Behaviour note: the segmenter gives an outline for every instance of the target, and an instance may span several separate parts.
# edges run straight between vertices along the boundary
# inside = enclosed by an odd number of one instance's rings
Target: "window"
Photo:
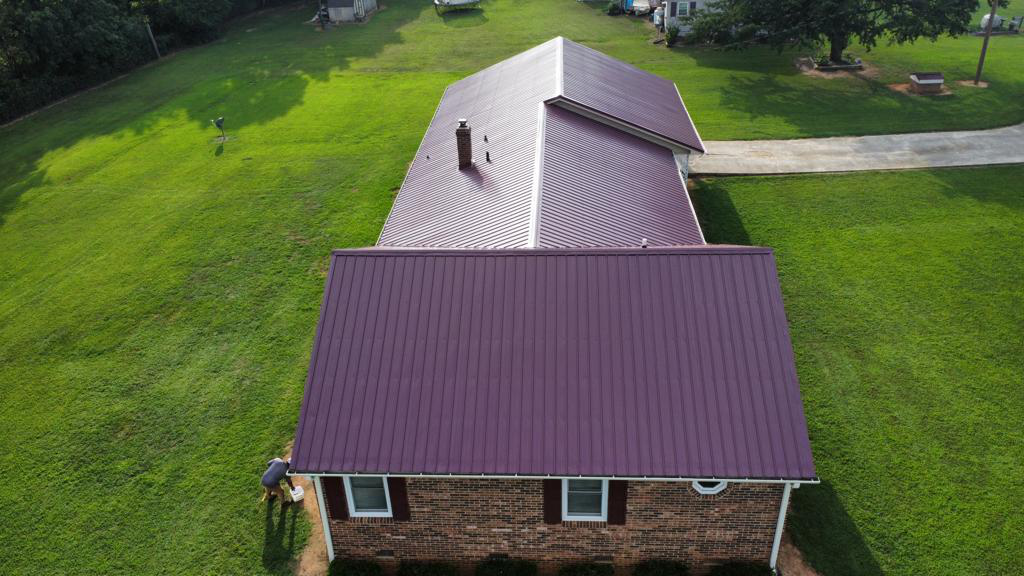
[[[692,486],[699,494],[706,495],[713,495],[722,492],[727,486],[729,482],[723,481],[693,481]]]
[[[682,2],[680,7],[678,11],[678,16],[685,17],[689,15],[689,2]]]
[[[565,479],[563,483],[562,514],[563,520],[584,521],[605,521],[607,517],[607,500],[608,480],[585,480]]]
[[[351,476],[345,478],[345,487],[349,510],[352,517],[392,517],[390,496],[385,478],[380,476]]]

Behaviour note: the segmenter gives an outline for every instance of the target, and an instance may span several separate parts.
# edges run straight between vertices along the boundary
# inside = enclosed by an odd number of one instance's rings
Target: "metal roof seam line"
[[[617,249],[403,250],[368,248],[334,253],[324,315],[313,352],[315,368],[305,394],[293,463],[295,471],[358,473],[612,477],[641,477],[810,480],[816,477],[794,371],[789,368],[791,349],[771,250],[736,247],[686,246]],[[661,403],[675,404],[676,396],[685,402],[676,412],[694,411],[692,418],[662,420]],[[512,386],[524,394],[509,404],[500,401]],[[757,371],[754,377],[740,378],[744,365]],[[610,418],[607,426],[592,425],[601,414]],[[751,438],[749,430],[760,423],[764,432]],[[409,404],[391,406],[400,397]]]

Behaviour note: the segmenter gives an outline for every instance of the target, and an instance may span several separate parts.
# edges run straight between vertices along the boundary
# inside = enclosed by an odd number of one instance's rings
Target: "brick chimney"
[[[458,151],[458,156],[459,170],[464,169],[473,165],[473,159],[471,137],[471,130],[466,119],[458,119],[459,124],[456,130],[456,139]]]

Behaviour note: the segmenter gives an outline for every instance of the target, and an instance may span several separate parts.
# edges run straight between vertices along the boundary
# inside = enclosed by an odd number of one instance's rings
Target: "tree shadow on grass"
[[[283,575],[292,573],[291,563],[298,551],[296,547],[296,524],[300,518],[303,507],[301,502],[291,504],[287,506],[281,506],[275,502],[266,503],[266,513],[264,543],[262,559],[264,567],[270,572]]]
[[[696,185],[690,189],[690,196],[706,241],[710,244],[726,244],[751,245],[751,240],[726,188],[720,185],[716,179],[693,178]]]
[[[831,484],[827,480],[818,485],[805,485],[792,492],[793,505],[788,518],[788,527],[794,543],[808,561],[819,573],[830,576],[882,576],[883,571],[875,559],[854,522],[850,517]]]
[[[446,26],[456,28],[466,28],[479,26],[485,24],[488,20],[483,10],[476,8],[471,9],[464,9],[451,11],[443,13],[441,17]]]
[[[793,59],[807,51],[791,50],[786,50],[781,53],[767,46],[755,46],[742,51],[733,50],[710,46],[693,46],[677,45],[668,49],[673,55],[686,56],[694,59],[700,67],[734,71],[787,76],[794,76],[800,73],[793,64]]]
[[[374,57],[391,45],[404,42],[398,30],[423,12],[421,7],[410,2],[379,13],[368,24],[346,28],[343,34],[324,34],[303,23],[306,12],[289,5],[233,22],[223,39],[177,53],[133,71],[105,86],[72,96],[68,102],[59,103],[22,120],[0,128],[0,146],[6,153],[0,157],[0,227],[26,191],[48,183],[47,168],[39,164],[42,158],[57,151],[70,149],[84,140],[100,138],[133,139],[152,134],[183,118],[215,133],[210,120],[224,115],[229,134],[250,125],[266,124],[286,115],[302,102],[311,83],[329,81],[333,73],[346,69],[353,59]],[[255,25],[263,29],[259,35],[247,34],[248,27]]]
[[[1024,178],[1024,164],[1009,164],[1005,165],[945,168],[928,171],[920,176],[924,179],[934,179],[942,184],[940,189],[945,196],[950,197],[966,196],[983,203],[995,203],[1003,205],[1019,213],[1024,217],[1024,196],[1020,192]]]

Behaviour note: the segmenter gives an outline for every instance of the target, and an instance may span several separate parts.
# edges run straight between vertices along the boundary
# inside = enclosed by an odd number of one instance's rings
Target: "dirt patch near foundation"
[[[311,528],[306,546],[293,563],[293,573],[297,576],[326,576],[328,569],[328,556],[317,499],[314,486],[311,480],[304,476],[293,476],[292,480],[295,485],[303,488],[305,494],[301,503],[307,515]],[[290,443],[286,448],[286,459],[291,457],[292,447]]]
[[[786,576],[822,576],[808,564],[800,551],[793,543],[788,531],[784,533],[783,538],[779,552],[778,565],[780,572]]]

